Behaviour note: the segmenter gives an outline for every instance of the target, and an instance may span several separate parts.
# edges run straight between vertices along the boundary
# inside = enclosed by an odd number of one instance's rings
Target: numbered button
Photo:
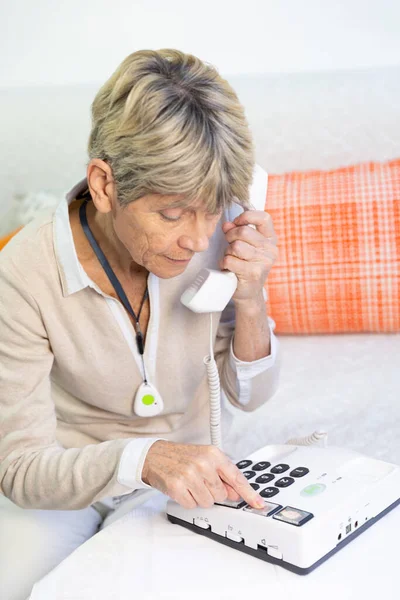
[[[286,471],[290,468],[289,465],[285,464],[279,464],[271,468],[271,472],[276,474],[280,474]]]
[[[283,477],[275,482],[275,484],[277,487],[284,488],[289,486],[294,483],[295,480],[293,478],[289,477]]]
[[[260,496],[264,497],[265,498],[269,498],[274,496],[279,493],[279,489],[274,487],[267,487],[260,492]]]
[[[256,483],[250,483],[250,485],[254,490],[258,490],[260,486]]]
[[[247,478],[245,479],[249,479],[255,476],[256,474],[256,472],[251,470],[247,471],[243,471],[243,475]]]
[[[307,474],[309,473],[309,469],[304,467],[298,467],[291,471],[290,474],[293,477],[298,477],[296,478],[302,477]]]
[[[256,483],[258,483],[263,484],[268,483],[274,479],[275,479],[275,476],[271,474],[267,473],[269,474],[263,474],[258,477],[257,476]]]
[[[262,461],[253,465],[252,469],[256,471],[261,471],[266,469],[270,467],[271,465],[271,463],[266,461]]]
[[[248,467],[252,464],[252,461],[250,460],[243,460],[239,462],[235,465],[240,469],[244,469]]]

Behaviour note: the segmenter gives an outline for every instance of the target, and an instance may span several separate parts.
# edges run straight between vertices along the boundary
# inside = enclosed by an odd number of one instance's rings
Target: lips
[[[190,261],[192,257],[186,258],[179,258],[165,257],[175,262],[186,262]]]

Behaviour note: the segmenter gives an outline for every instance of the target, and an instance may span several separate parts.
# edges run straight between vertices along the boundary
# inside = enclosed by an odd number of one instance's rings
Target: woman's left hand
[[[235,274],[238,279],[238,285],[232,300],[241,302],[245,300],[256,299],[261,295],[267,277],[278,256],[277,239],[271,217],[266,211],[247,210],[242,213],[231,222],[227,221],[222,226],[225,237],[229,244],[222,259],[219,264],[221,269],[227,269]],[[255,225],[255,229],[247,225]]]

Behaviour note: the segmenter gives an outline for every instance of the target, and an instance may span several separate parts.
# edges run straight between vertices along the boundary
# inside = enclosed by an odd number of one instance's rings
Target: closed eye
[[[159,213],[162,219],[166,221],[172,222],[176,222],[180,220],[184,214],[185,214],[189,212],[195,213],[196,211],[194,209],[190,209],[190,208],[185,210],[181,213],[175,216],[169,216],[160,211]],[[207,212],[206,215],[206,219],[209,220],[219,219],[222,213],[222,209],[216,213],[211,213]]]
[[[173,217],[169,217],[165,215],[161,212],[159,213],[163,220],[171,222],[175,222],[179,220],[181,217],[182,216]]]

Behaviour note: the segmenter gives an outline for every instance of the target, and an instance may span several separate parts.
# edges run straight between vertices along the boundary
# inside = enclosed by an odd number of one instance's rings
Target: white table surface
[[[34,586],[30,600],[152,600],[157,598],[239,600],[246,598],[306,599],[322,597],[326,600],[394,600],[399,598],[399,556],[398,540],[400,529],[400,505],[390,512],[308,575],[300,576],[286,570],[225,546],[168,521],[165,514],[166,496],[156,493],[143,505],[133,509],[89,540],[49,574]]]

